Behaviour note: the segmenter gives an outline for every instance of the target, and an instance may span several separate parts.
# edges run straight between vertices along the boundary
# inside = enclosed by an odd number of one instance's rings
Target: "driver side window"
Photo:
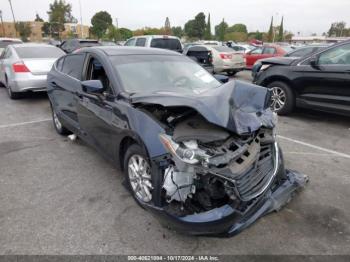
[[[251,50],[251,54],[262,54],[262,48],[257,48],[252,51]]]
[[[330,50],[323,53],[319,56],[318,64],[321,65],[350,65],[350,44],[346,44],[335,48]]]
[[[97,58],[91,57],[88,64],[87,71],[86,80],[100,80],[104,88],[104,92],[106,92],[109,94],[113,94],[112,87],[111,89],[111,84],[104,68],[100,62]]]

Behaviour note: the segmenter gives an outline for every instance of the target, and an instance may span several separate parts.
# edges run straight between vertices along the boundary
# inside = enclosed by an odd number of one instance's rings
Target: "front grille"
[[[245,201],[251,200],[263,192],[270,183],[275,172],[274,145],[272,144],[267,145],[261,146],[260,151],[258,157],[253,165],[250,170],[246,173],[242,174],[235,179],[235,185],[240,198]]]

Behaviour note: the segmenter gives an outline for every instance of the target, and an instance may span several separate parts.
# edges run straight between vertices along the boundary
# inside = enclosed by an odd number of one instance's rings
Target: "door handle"
[[[52,82],[49,83],[54,87],[58,87],[59,86],[55,83],[57,82],[52,81]]]

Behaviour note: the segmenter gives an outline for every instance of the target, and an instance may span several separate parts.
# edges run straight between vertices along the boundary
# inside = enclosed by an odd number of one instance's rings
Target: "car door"
[[[6,81],[8,81],[11,79],[12,75],[12,68],[11,70],[12,65],[9,64],[11,64],[11,60],[13,57],[13,52],[12,52],[10,47],[8,47],[4,50],[2,59],[0,61],[0,81],[5,84],[6,84]],[[7,80],[6,78],[7,76]]]
[[[304,72],[302,84],[304,87],[300,96],[304,100],[310,105],[312,105],[316,107],[325,108],[350,112],[350,43],[336,46],[310,58],[303,62],[301,66],[304,67]]]
[[[0,82],[4,84],[5,82],[5,71],[4,64],[5,56],[7,49],[6,47],[2,52],[0,56]]]
[[[55,70],[48,75],[48,80],[49,90],[54,93],[52,97],[54,98],[55,108],[56,112],[65,123],[72,129],[78,133],[80,129],[78,121],[77,108],[78,98],[77,96],[81,89],[81,85],[82,73],[85,57],[85,53],[80,53],[78,54],[71,54],[61,58],[55,64]]]
[[[140,37],[142,38],[137,38],[136,43],[135,45],[139,47],[145,47],[146,43],[146,38]]]
[[[267,46],[263,48],[263,51],[260,59],[268,58],[273,57],[277,55],[277,51],[276,48]]]
[[[82,130],[83,130],[84,136],[87,141],[98,149],[106,156],[110,158],[114,157],[118,137],[119,129],[118,125],[120,123],[116,117],[114,107],[114,92],[112,87],[111,78],[104,64],[102,59],[95,55],[91,54],[87,57],[87,62],[84,71],[84,80],[100,80],[104,86],[104,90],[103,94],[96,95],[88,93],[83,89],[79,95],[78,112],[79,123]]]
[[[264,48],[258,47],[246,54],[246,64],[248,68],[251,68],[258,59],[260,59]]]

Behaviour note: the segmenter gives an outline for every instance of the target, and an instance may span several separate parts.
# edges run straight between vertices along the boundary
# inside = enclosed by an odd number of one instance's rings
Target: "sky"
[[[198,12],[210,13],[211,17],[212,27],[221,22],[223,18],[230,25],[237,23],[243,23],[247,25],[249,31],[268,31],[271,16],[274,16],[274,24],[278,26],[283,15],[284,17],[284,29],[297,34],[299,31],[301,36],[307,36],[313,33],[320,34],[327,32],[332,22],[339,21],[345,21],[350,28],[350,0],[230,0],[80,0],[82,9],[83,24],[90,25],[91,18],[97,11],[106,11],[110,13],[114,22],[118,18],[119,27],[125,27],[133,30],[147,26],[150,27],[162,27],[165,22],[165,18],[169,17],[172,26],[183,26],[188,20],[193,18]],[[45,20],[48,18],[47,13],[50,4],[54,0],[12,0],[16,20],[21,21],[33,20],[37,12]],[[0,10],[2,10],[4,21],[12,21],[12,17],[8,0],[0,0]],[[73,16],[80,20],[79,0],[65,0],[72,4],[72,10]]]

